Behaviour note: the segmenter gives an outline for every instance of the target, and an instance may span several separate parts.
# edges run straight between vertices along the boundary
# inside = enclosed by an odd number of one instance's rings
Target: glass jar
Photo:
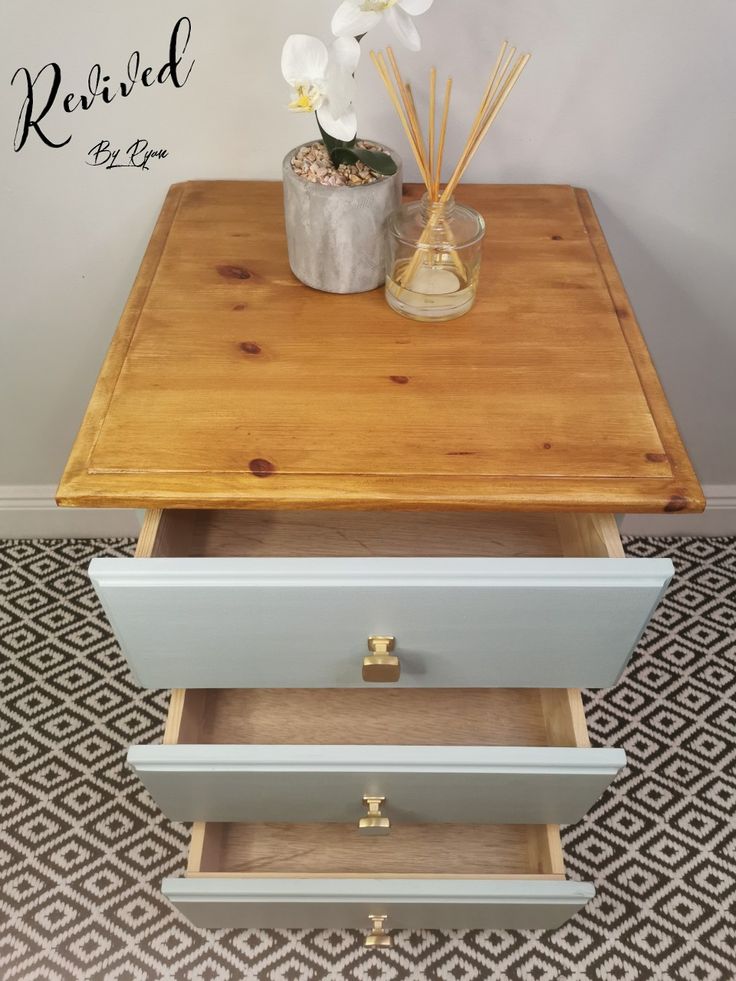
[[[406,317],[421,321],[450,320],[461,316],[471,308],[475,300],[479,274],[485,225],[483,217],[473,209],[456,203],[452,196],[446,203],[432,202],[426,192],[421,200],[403,206],[389,216],[387,226],[386,273],[385,299],[393,309]]]

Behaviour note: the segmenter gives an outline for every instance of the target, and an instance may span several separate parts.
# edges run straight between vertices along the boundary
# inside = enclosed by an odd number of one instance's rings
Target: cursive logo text
[[[100,64],[93,65],[88,75],[86,92],[78,95],[72,92],[60,97],[62,71],[59,63],[51,62],[42,67],[33,77],[29,68],[19,67],[11,78],[11,86],[19,80],[25,90],[25,96],[19,114],[14,141],[14,150],[19,153],[33,131],[47,147],[60,148],[67,145],[72,138],[71,134],[65,138],[58,136],[58,124],[52,125],[53,115],[47,119],[54,109],[60,109],[69,115],[79,109],[87,112],[98,99],[108,105],[119,95],[126,99],[138,84],[145,88],[170,82],[177,89],[182,88],[188,80],[195,62],[191,61],[187,69],[182,69],[182,64],[191,36],[192,25],[189,17],[182,17],[176,23],[171,34],[167,59],[160,68],[146,67],[141,70],[141,55],[137,50],[132,53],[127,64],[126,77],[115,85],[111,85],[111,76],[104,73]]]
[[[89,166],[102,167],[107,170],[123,168],[136,168],[142,170],[150,170],[149,164],[151,161],[168,157],[168,150],[150,148],[147,139],[137,139],[125,150],[122,156],[120,147],[113,148],[108,140],[102,140],[89,150],[86,162]]]

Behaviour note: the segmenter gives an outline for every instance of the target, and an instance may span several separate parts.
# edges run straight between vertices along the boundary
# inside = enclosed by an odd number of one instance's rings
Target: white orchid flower
[[[329,134],[339,140],[349,141],[357,134],[357,119],[352,105],[355,91],[354,75],[360,56],[360,46],[354,37],[337,37],[329,48],[318,38],[306,35],[295,34],[288,37],[283,47],[281,63],[283,76],[293,90],[289,110],[306,112],[317,112],[320,125]]]
[[[355,37],[365,34],[378,24],[384,15],[390,26],[406,47],[413,51],[418,51],[421,47],[421,39],[411,17],[425,13],[432,5],[433,0],[343,0],[334,15],[331,26],[333,34],[337,37]]]

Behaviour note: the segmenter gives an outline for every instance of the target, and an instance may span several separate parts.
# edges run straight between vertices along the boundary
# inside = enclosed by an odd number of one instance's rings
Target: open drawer
[[[612,516],[535,514],[188,511],[148,512],[135,559],[93,559],[90,576],[135,675],[142,686],[183,688],[362,687],[386,675],[364,676],[368,645],[390,637],[397,668],[393,683],[401,687],[596,687],[614,684],[674,570],[669,559],[625,559]]]
[[[413,822],[532,823],[568,824],[580,819],[626,762],[623,749],[590,749],[579,691],[562,689],[537,689],[253,690],[174,690],[163,745],[131,747],[127,758],[163,811],[173,820],[231,822],[352,822],[354,829],[367,812],[364,798],[381,799],[380,812],[390,823],[390,834]]]
[[[558,927],[595,895],[592,884],[566,880],[557,826],[495,825],[405,825],[389,836],[363,839],[351,824],[197,824],[193,828],[187,876],[163,880],[163,892],[196,926],[208,928],[353,928],[370,930],[373,919],[383,917],[382,930],[410,928],[550,929]]]

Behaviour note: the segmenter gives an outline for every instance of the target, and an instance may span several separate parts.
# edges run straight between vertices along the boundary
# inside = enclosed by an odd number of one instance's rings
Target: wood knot
[[[246,309],[246,304],[242,303],[238,303],[240,304],[237,304],[232,307],[233,311],[242,311]]]
[[[663,509],[665,513],[672,513],[681,511],[687,508],[687,499],[680,495],[673,495],[669,500]]]
[[[549,442],[544,442],[543,444],[543,448],[546,450],[548,450],[552,448],[552,444]]]
[[[252,274],[246,269],[240,266],[223,264],[225,265],[218,265],[216,269],[219,275],[226,279],[247,280],[252,278]]]
[[[645,458],[647,461],[655,463],[666,462],[667,458],[666,454],[662,453],[653,452],[645,453]]]
[[[273,463],[267,459],[259,458],[255,458],[250,461],[248,465],[251,473],[255,476],[263,478],[272,475],[276,469]]]
[[[402,375],[391,375],[389,377],[392,382],[403,385],[409,383],[409,377]]]
[[[239,344],[240,349],[244,352],[251,355],[256,355],[261,353],[261,347],[257,343],[248,341],[244,341]]]
[[[564,240],[562,236],[558,234],[555,234],[551,236],[551,240],[555,241],[559,241]]]

